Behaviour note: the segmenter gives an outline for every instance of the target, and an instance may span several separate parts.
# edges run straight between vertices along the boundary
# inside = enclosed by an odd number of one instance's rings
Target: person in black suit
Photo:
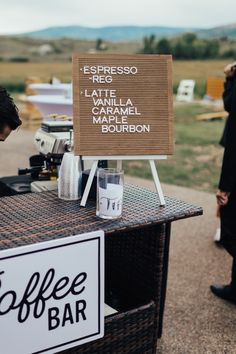
[[[13,100],[5,88],[0,87],[0,141],[5,141],[7,137],[8,137],[12,130],[15,130],[22,123],[19,117],[18,110]]]
[[[225,129],[221,143],[225,147],[218,192],[216,194],[217,202],[220,207],[221,229],[221,244],[233,258],[231,278],[230,284],[226,285],[211,285],[210,288],[215,295],[223,299],[227,300],[236,304],[236,63],[234,63],[226,66],[225,70],[224,70],[226,78],[223,96],[224,105],[225,109],[229,114]]]

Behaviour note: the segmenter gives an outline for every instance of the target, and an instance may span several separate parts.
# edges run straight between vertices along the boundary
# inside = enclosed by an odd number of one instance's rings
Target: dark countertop
[[[96,217],[95,211],[96,209],[95,202],[89,200],[85,208],[79,206],[80,201],[64,201],[57,198],[57,192],[33,193],[0,198],[0,249],[6,249],[68,236],[100,229],[104,230],[106,234],[111,234],[112,232],[158,224],[170,222],[203,214],[202,208],[173,198],[165,197],[166,203],[166,207],[161,207],[159,201],[157,194],[147,189],[131,185],[126,185],[125,190],[123,216],[121,219],[113,220],[104,220]]]

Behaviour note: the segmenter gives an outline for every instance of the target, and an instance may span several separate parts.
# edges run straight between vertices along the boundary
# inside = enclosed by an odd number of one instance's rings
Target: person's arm
[[[235,63],[236,65],[235,61],[234,63],[228,64],[224,69],[225,78],[224,87],[223,97],[224,109],[228,112],[230,112],[232,103],[233,87],[234,83],[235,71]]]
[[[233,78],[226,78],[225,82],[224,83],[223,101],[224,105],[224,109],[229,113],[230,113],[232,102],[232,98],[233,82]]]
[[[228,127],[226,135],[226,141],[224,154],[219,185],[219,190],[221,191],[230,193],[236,185],[236,77],[233,81],[233,85],[232,90],[233,90],[232,97],[232,102],[231,109],[228,122]]]

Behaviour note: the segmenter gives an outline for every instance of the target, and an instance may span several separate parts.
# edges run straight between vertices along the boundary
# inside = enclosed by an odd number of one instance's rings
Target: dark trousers
[[[235,281],[236,277],[236,258],[233,258],[232,268],[231,277],[231,286],[234,293],[236,294],[236,279]]]
[[[231,278],[231,283],[232,289],[235,293],[236,295],[236,188],[230,195],[228,204],[224,207],[221,208],[221,243],[226,250],[233,258]]]

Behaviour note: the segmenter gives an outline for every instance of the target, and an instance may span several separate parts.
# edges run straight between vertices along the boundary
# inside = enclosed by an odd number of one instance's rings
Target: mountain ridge
[[[18,36],[22,37],[23,36],[38,39],[58,39],[65,38],[87,40],[95,40],[99,38],[109,41],[133,41],[142,39],[146,36],[154,35],[159,38],[164,37],[174,37],[189,32],[197,34],[201,38],[211,39],[227,37],[225,38],[236,40],[236,23],[225,25],[206,29],[185,27],[155,26],[136,26],[132,25],[122,26],[89,27],[79,26],[80,25],[64,26],[57,26],[44,28],[40,30],[33,31],[19,34]]]
[[[236,39],[236,23],[232,23],[234,24],[230,24],[222,26],[217,26],[209,29],[205,29],[199,30],[195,33],[200,36],[198,37],[207,38],[221,38],[226,37],[229,39]]]
[[[56,27],[51,27],[45,28],[41,30],[24,33],[20,34],[20,36],[25,36],[35,38],[53,39],[66,38],[75,38],[87,40],[94,40],[100,38],[104,40],[115,41],[122,41],[139,40],[146,36],[153,34],[159,37],[169,37],[177,35],[188,32],[195,32],[200,29],[193,28],[158,26],[111,26],[92,28],[93,27],[73,26],[58,26]]]

